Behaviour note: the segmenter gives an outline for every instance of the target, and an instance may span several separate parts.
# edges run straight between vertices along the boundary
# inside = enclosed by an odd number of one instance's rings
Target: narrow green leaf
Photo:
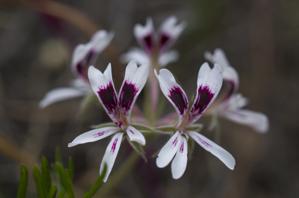
[[[56,162],[55,165],[56,172],[58,173],[60,183],[61,183],[63,188],[68,195],[68,197],[73,198],[74,196],[73,188],[72,183],[71,176],[70,178],[70,173],[63,167],[62,163],[58,162]]]
[[[60,147],[57,146],[55,150],[55,162],[62,162],[62,159]]]
[[[20,178],[17,194],[17,198],[25,198],[26,196],[28,181],[28,170],[26,166],[22,165],[20,167]]]
[[[35,165],[33,169],[33,175],[36,187],[36,190],[39,198],[46,198],[46,194],[45,189],[43,185],[41,174],[39,168]]]
[[[104,167],[102,172],[98,177],[96,181],[91,187],[89,190],[89,191],[84,194],[84,198],[89,198],[93,197],[100,188],[101,188],[104,183],[103,181],[107,171],[107,164],[104,164]]]
[[[41,174],[42,182],[46,192],[47,193],[49,192],[51,184],[51,178],[49,169],[48,160],[43,156],[41,160]]]
[[[72,158],[71,155],[68,159],[68,169],[70,176],[71,180],[73,180],[74,174],[74,163]]]
[[[57,187],[56,186],[52,184],[49,191],[48,196],[48,198],[55,198],[57,193]]]

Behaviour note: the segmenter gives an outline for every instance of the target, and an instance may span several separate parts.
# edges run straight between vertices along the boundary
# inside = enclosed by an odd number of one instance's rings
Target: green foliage
[[[27,188],[28,182],[28,169],[23,165],[21,165],[20,168],[20,180],[17,193],[17,198],[22,198],[26,197]]]
[[[62,158],[59,150],[57,147],[55,155],[55,162],[49,164],[47,158],[43,156],[41,159],[40,165],[35,165],[32,170],[33,179],[34,179],[36,193],[37,197],[42,198],[65,198],[63,197],[71,198],[75,198],[73,187],[74,167],[73,158],[69,157],[66,167],[62,162]],[[22,165],[20,168],[20,177],[18,190],[17,194],[17,198],[25,198],[26,196],[28,180],[28,168]],[[93,197],[96,193],[103,185],[103,179],[106,174],[107,169],[107,165],[105,164],[104,170],[91,187],[89,191],[85,193],[84,197],[89,198]]]

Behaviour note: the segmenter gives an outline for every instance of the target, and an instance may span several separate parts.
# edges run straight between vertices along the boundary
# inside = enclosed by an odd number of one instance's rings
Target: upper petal
[[[79,44],[75,49],[73,53],[71,68],[75,74],[84,79],[88,78],[87,77],[87,68],[95,62],[98,55],[100,53],[106,48],[111,41],[113,37],[113,33],[108,33],[108,32],[104,30],[99,30],[101,31],[96,32],[88,43],[84,44]]]
[[[186,169],[187,165],[187,160],[188,146],[187,141],[185,137],[182,137],[181,140],[179,148],[172,162],[171,167],[172,177],[175,179],[179,179],[184,173]]]
[[[131,142],[132,141],[133,141],[138,143],[144,146],[146,143],[146,141],[142,133],[135,128],[131,126],[129,126],[126,131],[128,136]]]
[[[215,64],[217,64],[221,66],[222,70],[223,79],[230,82],[233,82],[233,90],[235,91],[238,89],[239,85],[239,77],[237,71],[232,67],[228,61],[224,52],[222,49],[215,49],[213,54],[209,52],[206,52],[205,54],[205,58],[211,62]]]
[[[151,60],[150,59],[150,58],[143,50],[139,49],[131,49],[131,50],[122,56],[121,59],[122,61],[127,63],[131,61],[134,61],[139,64],[144,64],[149,65]]]
[[[177,60],[178,59],[178,55],[177,51],[168,51],[166,52],[160,53],[159,59],[158,62],[160,67],[166,66],[168,64]]]
[[[145,50],[145,51],[150,52],[153,50],[154,44],[154,30],[153,23],[152,19],[148,18],[145,25],[144,26],[139,24],[135,25],[134,30],[134,34],[136,38],[139,43]]]
[[[224,163],[229,169],[233,170],[235,166],[235,162],[236,164],[234,157],[227,151],[215,143],[204,136],[196,132],[190,131],[188,133],[194,141],[198,143],[200,146],[206,150],[211,153]]]
[[[42,108],[44,108],[54,103],[77,97],[85,95],[86,92],[82,90],[74,88],[56,88],[58,89],[54,89],[47,93],[41,101],[40,100],[39,106]]]
[[[184,22],[180,23],[177,22],[177,18],[173,16],[171,16],[164,21],[160,27],[159,34],[159,45],[161,50],[167,50],[173,44],[184,29],[186,25]]]
[[[188,100],[186,95],[184,91],[181,87],[176,81],[174,77],[170,71],[166,69],[161,69],[158,75],[155,70],[155,74],[159,82],[160,86],[161,89],[164,95],[170,102],[175,108],[178,114],[181,116],[184,114],[188,107]]]
[[[143,88],[147,80],[149,72],[149,66],[147,65],[142,65],[138,67],[136,63],[134,62],[129,62],[126,68],[125,77],[119,92],[119,104],[126,114],[129,115],[136,100],[139,94]]]
[[[216,64],[212,70],[207,63],[204,63],[201,67],[198,74],[197,85],[197,89],[196,96],[193,103],[191,110],[191,118],[193,122],[200,118],[200,117],[203,113],[209,106],[211,104],[218,94],[222,85],[223,79],[221,75],[219,67]]]
[[[162,148],[160,151],[156,160],[156,165],[160,168],[162,168],[168,165],[173,158],[177,151],[180,145],[181,140],[181,136],[179,132],[176,132],[168,141]]]
[[[101,128],[95,129],[85,132],[82,134],[76,137],[72,142],[68,144],[68,147],[72,147],[77,145],[86,143],[93,142],[100,140],[113,134],[119,130],[119,128],[115,127],[103,127],[105,128]]]
[[[119,150],[121,143],[123,135],[123,133],[116,133],[112,138],[109,144],[106,149],[104,156],[101,163],[100,170],[100,174],[102,173],[104,166],[105,163],[107,165],[107,169],[106,174],[104,178],[104,182],[106,182],[110,174],[112,169],[115,162],[115,160],[119,151]]]
[[[104,73],[103,73],[94,67],[90,66],[88,71],[88,75],[91,87],[94,92],[98,98],[104,108],[108,114],[113,120],[114,118],[114,114],[117,108],[117,103],[118,103],[113,81],[112,79],[111,64],[109,64],[106,69]]]

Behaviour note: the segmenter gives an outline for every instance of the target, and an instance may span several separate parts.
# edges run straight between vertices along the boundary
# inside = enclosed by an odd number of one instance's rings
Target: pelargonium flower
[[[86,95],[90,92],[90,88],[87,77],[87,70],[89,66],[95,63],[97,57],[109,44],[113,37],[113,33],[109,33],[103,30],[99,30],[101,31],[96,32],[88,43],[78,45],[74,50],[72,58],[71,69],[76,77],[76,79],[71,82],[71,86],[67,87],[57,88],[52,90],[47,93],[40,103],[40,107],[44,108],[54,103],[62,101],[69,99]]]
[[[149,64],[147,65],[159,64],[159,66],[164,66],[171,62],[175,61],[178,56],[177,52],[173,50],[171,52],[170,49],[185,27],[185,23],[177,23],[177,18],[173,16],[168,18],[163,22],[158,31],[155,31],[152,19],[148,18],[144,26],[139,24],[135,25],[134,30],[134,34],[139,44],[142,49],[138,48],[131,49],[130,51],[123,56],[124,61],[129,62],[127,61],[133,60],[140,64]]]
[[[235,122],[246,125],[254,129],[259,132],[263,133],[267,132],[269,126],[269,122],[267,116],[262,113],[252,111],[243,109],[247,104],[247,99],[237,92],[239,85],[239,80],[238,74],[234,68],[230,65],[224,53],[221,49],[216,49],[213,54],[207,52],[205,55],[206,59],[207,59],[213,63],[218,64],[222,67],[222,72],[224,80],[230,84],[230,89],[227,93],[225,97],[213,108],[212,113],[228,119]]]
[[[215,65],[212,70],[206,62],[201,67],[198,73],[196,95],[192,105],[189,102],[185,92],[177,82],[171,72],[166,69],[161,69],[159,74],[156,73],[162,92],[169,101],[174,107],[179,116],[179,120],[176,126],[176,132],[163,147],[160,151],[156,160],[156,164],[160,168],[166,167],[172,160],[171,167],[172,177],[176,179],[180,178],[184,173],[187,165],[188,141],[189,137],[206,150],[211,153],[219,159],[230,169],[234,169],[235,164],[235,160],[231,154],[221,147],[201,134],[188,128],[201,117],[208,107],[212,104],[219,92],[222,85],[223,80],[219,66]]]
[[[142,133],[132,126],[129,119],[134,104],[145,84],[149,73],[149,66],[145,65],[137,66],[135,62],[130,62],[126,68],[124,80],[121,86],[119,93],[117,94],[115,90],[114,83],[112,79],[111,65],[109,64],[103,73],[91,65],[88,70],[88,77],[93,91],[96,95],[108,115],[115,124],[115,126],[100,128],[91,130],[84,133],[75,138],[68,146],[70,147],[85,143],[97,141],[107,137],[113,135],[112,139],[106,149],[100,168],[100,173],[102,172],[104,164],[107,164],[107,172],[104,179],[105,183],[112,169],[121,144],[124,135],[126,135],[130,141],[136,142],[144,146],[146,142]]]

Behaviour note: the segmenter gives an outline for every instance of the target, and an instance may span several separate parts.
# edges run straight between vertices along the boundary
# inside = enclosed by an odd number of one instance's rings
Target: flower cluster
[[[96,96],[112,122],[83,133],[74,139],[68,146],[72,147],[77,145],[97,141],[112,135],[111,139],[106,149],[100,168],[101,173],[105,163],[108,167],[104,180],[106,182],[112,169],[123,139],[126,138],[132,147],[136,149],[134,145],[145,146],[146,142],[144,132],[171,135],[171,137],[158,153],[156,160],[157,167],[164,168],[171,162],[171,172],[174,179],[181,178],[187,168],[189,142],[193,141],[224,163],[229,169],[233,170],[236,162],[233,156],[223,148],[203,135],[197,122],[203,116],[223,117],[236,122],[250,126],[259,132],[266,132],[268,128],[268,120],[264,114],[242,109],[247,104],[247,100],[238,93],[239,79],[237,72],[228,62],[222,50],[216,49],[214,53],[206,53],[204,57],[214,65],[203,63],[199,69],[197,77],[197,86],[193,100],[189,100],[185,92],[168,69],[159,69],[178,59],[178,52],[169,50],[185,27],[185,23],[177,23],[176,17],[170,17],[163,22],[158,31],[154,30],[153,20],[147,19],[145,26],[137,24],[134,29],[135,36],[142,49],[132,49],[120,58],[128,63],[125,70],[124,79],[117,94],[112,76],[112,67],[110,62],[103,73],[93,66],[99,53],[105,49],[113,38],[113,34],[102,30],[96,33],[87,44],[78,45],[74,51],[71,67],[77,79],[72,83],[72,87],[55,89],[49,92],[41,102],[40,106],[45,107],[55,102],[92,93]],[[175,124],[159,126],[157,124],[149,126],[147,122],[138,123],[132,121],[131,113],[137,99],[152,73],[155,80],[150,80],[149,98],[158,85],[163,94],[174,108],[178,117]],[[222,96],[218,97],[224,83],[230,87]]]

